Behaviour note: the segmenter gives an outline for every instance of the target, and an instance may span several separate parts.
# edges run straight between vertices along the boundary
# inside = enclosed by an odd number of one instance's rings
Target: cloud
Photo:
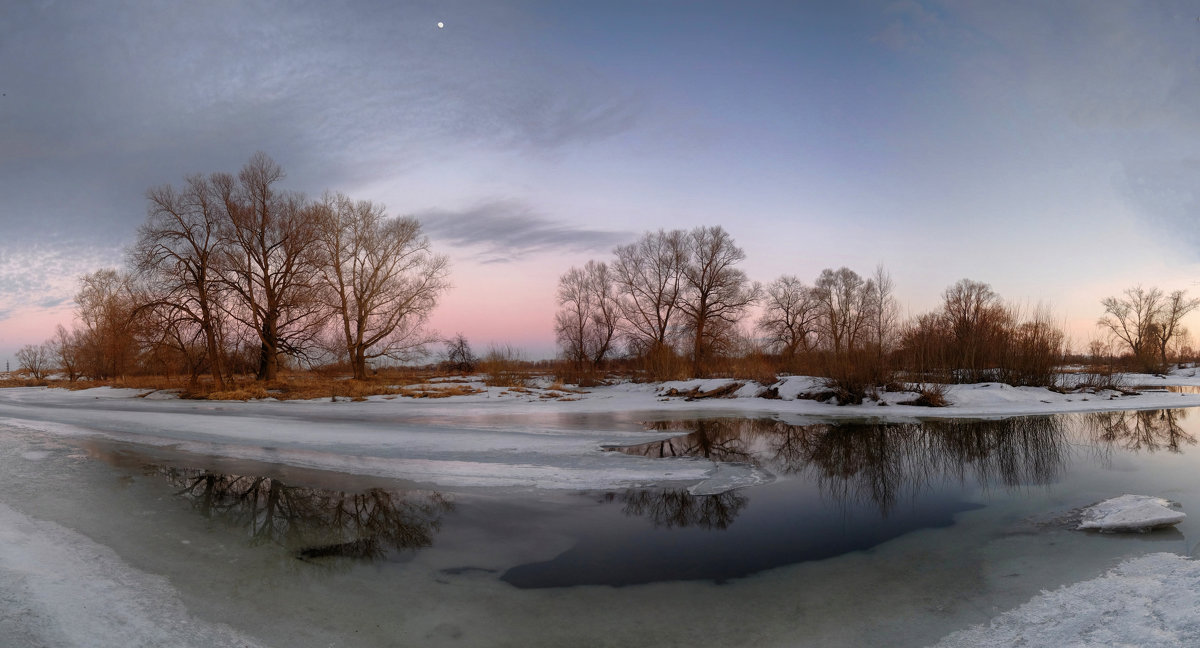
[[[939,30],[943,24],[937,15],[914,0],[903,0],[890,4],[884,11],[885,15],[893,16],[891,22],[870,40],[896,51],[904,51],[914,49],[926,44],[926,34]]]
[[[347,184],[390,178],[425,164],[435,164],[481,150],[541,154],[602,141],[637,127],[644,107],[637,95],[595,69],[580,55],[547,52],[538,20],[527,8],[486,2],[447,7],[439,2],[312,3],[300,9],[269,1],[227,4],[97,6],[69,3],[21,6],[0,22],[0,57],[5,94],[0,111],[0,195],[7,197],[0,222],[9,238],[38,239],[49,227],[68,237],[102,237],[105,243],[126,243],[144,213],[144,190],[161,183],[179,183],[188,173],[235,172],[256,149],[274,156],[289,174],[284,186],[314,195]],[[445,17],[446,29],[431,27]]]
[[[432,239],[457,247],[474,248],[479,251],[478,256],[484,263],[502,263],[514,261],[527,255],[550,252],[581,252],[606,251],[633,238],[634,234],[585,228],[550,219],[535,213],[528,205],[516,200],[498,200],[484,203],[462,211],[428,210],[414,215],[420,220],[424,229]]]
[[[15,316],[58,309],[70,303],[78,289],[78,279],[82,275],[100,268],[119,264],[121,257],[118,249],[83,246],[64,246],[33,245],[18,248],[12,246],[0,247],[0,323]]]

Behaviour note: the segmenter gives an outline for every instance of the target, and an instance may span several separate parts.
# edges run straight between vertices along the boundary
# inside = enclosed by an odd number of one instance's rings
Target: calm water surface
[[[195,615],[227,624],[272,646],[468,645],[928,645],[953,630],[986,620],[1046,589],[1096,576],[1122,559],[1158,550],[1192,554],[1200,517],[1199,414],[1185,409],[986,420],[791,424],[771,418],[705,418],[679,421],[631,414],[625,424],[663,431],[664,440],[608,451],[679,461],[753,464],[776,476],[772,483],[708,497],[655,488],[579,493],[436,491],[407,483],[88,440],[70,442],[0,426],[0,500],[30,516],[59,523],[113,549],[132,568],[166,577]],[[1180,502],[1190,518],[1177,529],[1132,536],[1108,536],[1072,530],[1077,508],[1127,492],[1161,495]],[[572,423],[586,427],[600,419],[581,417]]]

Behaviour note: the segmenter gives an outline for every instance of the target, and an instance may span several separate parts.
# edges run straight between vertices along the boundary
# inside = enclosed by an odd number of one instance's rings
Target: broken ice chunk
[[[1145,532],[1153,529],[1177,524],[1187,516],[1182,512],[1171,508],[1172,503],[1165,499],[1151,496],[1126,494],[1121,496],[1103,501],[1083,510],[1079,529],[1094,529],[1104,532]]]

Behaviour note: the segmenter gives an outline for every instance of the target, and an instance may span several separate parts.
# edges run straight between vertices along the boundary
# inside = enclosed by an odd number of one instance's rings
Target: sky
[[[44,341],[59,322],[71,326],[79,275],[120,265],[146,214],[146,190],[196,173],[235,172],[258,150],[272,156],[288,174],[281,187],[317,196],[328,190],[383,203],[391,215],[419,217],[436,250],[450,256],[452,284],[430,321],[443,336],[463,332],[477,351],[508,344],[532,358],[553,355],[554,292],[560,274],[650,230],[722,225],[746,252],[745,272],[763,284],[787,273],[811,282],[823,268],[849,267],[866,276],[880,263],[892,274],[903,313],[912,316],[935,308],[944,289],[963,277],[988,283],[1009,302],[1049,305],[1079,350],[1096,336],[1101,299],[1138,284],[1200,293],[1200,11],[1191,3],[1116,1],[1045,2],[868,2],[540,1],[60,2],[8,3],[0,14],[0,362],[23,344]]]

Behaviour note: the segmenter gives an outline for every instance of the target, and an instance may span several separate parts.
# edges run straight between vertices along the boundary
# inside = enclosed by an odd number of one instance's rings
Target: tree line
[[[619,360],[651,379],[679,379],[745,371],[744,359],[759,358],[769,376],[781,372],[822,375],[856,393],[900,379],[929,383],[1001,381],[1016,385],[1055,385],[1068,350],[1066,336],[1047,306],[1025,308],[1006,302],[986,283],[963,278],[945,290],[938,308],[902,321],[891,275],[880,265],[866,277],[846,267],[823,269],[811,284],[786,273],[765,286],[753,281],[738,267],[746,255],[722,227],[698,227],[691,230],[648,231],[633,243],[616,247],[608,260],[591,260],[562,274],[558,282],[555,332],[561,358],[570,377],[583,380]],[[1106,313],[1098,325],[1146,368],[1162,369],[1167,364],[1169,345],[1187,339],[1180,319],[1200,304],[1180,290],[1167,295],[1158,290],[1137,287],[1102,302]]]
[[[285,173],[269,156],[257,152],[238,173],[197,174],[147,191],[147,215],[121,269],[105,269],[83,276],[75,299],[78,326],[59,327],[47,342],[18,350],[20,370],[38,380],[55,371],[69,378],[117,379],[132,373],[187,375],[193,385],[208,374],[219,392],[237,376],[251,374],[261,381],[275,380],[284,361],[343,365],[359,380],[381,361],[406,362],[422,357],[436,338],[423,326],[448,286],[448,258],[434,253],[416,218],[388,216],[382,205],[327,192],[316,200],[279,187]],[[554,325],[562,375],[570,382],[586,381],[611,368],[630,368],[643,378],[660,380],[735,374],[765,382],[782,372],[826,376],[851,398],[896,381],[938,383],[996,380],[1019,385],[1053,385],[1067,351],[1066,337],[1047,307],[1026,309],[1004,302],[988,284],[964,278],[946,289],[936,309],[902,321],[892,278],[881,265],[865,276],[846,267],[823,269],[811,284],[787,273],[762,286],[739,267],[747,255],[721,226],[651,231],[613,250],[610,258],[572,267],[559,277]],[[1137,287],[1103,300],[1104,314],[1097,323],[1110,342],[1090,345],[1091,356],[1123,355],[1140,369],[1159,371],[1183,351],[1188,337],[1181,320],[1200,305],[1184,293]],[[448,362],[466,372],[477,364],[462,334],[446,342]]]
[[[38,378],[53,367],[72,380],[81,377],[110,380],[133,372],[186,373],[194,384],[203,373],[211,375],[218,392],[237,374],[253,373],[259,381],[276,379],[283,359],[348,363],[355,378],[365,378],[370,362],[385,359],[403,361],[419,356],[434,338],[423,329],[429,315],[448,286],[448,259],[434,253],[416,218],[387,216],[383,205],[330,192],[316,199],[278,188],[285,172],[269,156],[257,152],[237,174],[219,173],[190,175],[182,185],[163,185],[147,191],[147,217],[127,254],[125,270],[105,269],[83,276],[75,301],[79,325],[70,331],[61,325],[46,344],[24,347],[17,356],[23,367]]]

